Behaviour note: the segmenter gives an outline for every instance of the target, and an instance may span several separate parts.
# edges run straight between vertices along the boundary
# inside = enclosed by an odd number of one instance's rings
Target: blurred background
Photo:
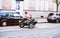
[[[23,15],[26,10],[29,14],[30,14],[35,18],[42,18],[40,17],[46,18],[47,17],[49,13],[54,12],[52,13],[56,12],[56,3],[55,3],[51,0],[0,0],[0,11],[13,11],[20,12],[20,15]],[[59,12],[60,12],[60,4],[58,8]]]

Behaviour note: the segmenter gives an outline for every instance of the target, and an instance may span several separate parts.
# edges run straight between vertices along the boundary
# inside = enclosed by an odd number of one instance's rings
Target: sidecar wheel
[[[35,25],[31,24],[30,23],[29,28],[33,29],[31,28],[34,28]]]
[[[25,26],[21,23],[19,26],[22,28]]]

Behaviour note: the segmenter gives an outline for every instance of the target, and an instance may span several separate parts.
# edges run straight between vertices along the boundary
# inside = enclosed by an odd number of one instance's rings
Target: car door
[[[9,16],[9,20],[8,20],[10,25],[18,25],[19,23],[20,17],[19,16],[15,16],[12,14],[10,15]]]

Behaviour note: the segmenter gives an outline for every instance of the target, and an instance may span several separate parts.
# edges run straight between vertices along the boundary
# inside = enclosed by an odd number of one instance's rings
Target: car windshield
[[[7,16],[12,15],[12,13],[10,12],[0,12],[0,16],[2,16],[9,17]]]
[[[0,13],[0,16],[4,16],[5,14],[4,13]]]
[[[20,18],[20,14],[19,14],[15,12],[0,12],[0,16],[9,17],[9,18],[13,17],[16,18]]]

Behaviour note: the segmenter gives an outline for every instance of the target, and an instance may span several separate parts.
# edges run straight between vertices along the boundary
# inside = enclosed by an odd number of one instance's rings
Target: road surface
[[[27,27],[21,28],[18,26],[10,26],[4,27],[0,27],[0,38],[60,38],[60,23],[40,23],[36,24],[35,28],[31,29],[30,29]]]

